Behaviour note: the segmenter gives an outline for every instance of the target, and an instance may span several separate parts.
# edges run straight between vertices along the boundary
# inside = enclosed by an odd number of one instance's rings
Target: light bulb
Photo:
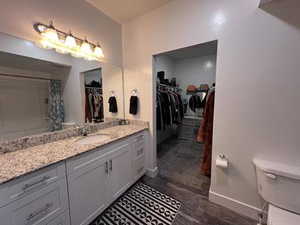
[[[96,57],[100,58],[104,58],[103,50],[102,49],[100,45],[97,45],[94,50],[94,53]]]
[[[45,30],[48,28],[44,25],[42,24],[38,24],[40,25],[37,25],[37,28],[40,33],[45,32]]]
[[[85,56],[84,59],[89,61],[96,60],[94,58],[89,56]]]
[[[59,41],[58,35],[55,29],[53,28],[48,28],[44,31],[46,32],[42,32],[42,36],[43,36],[49,40],[55,42]]]
[[[77,52],[73,52],[69,53],[72,54],[70,55],[76,58],[78,58],[82,57],[82,53],[81,55],[79,51],[75,51]]]
[[[82,44],[80,50],[83,54],[91,54],[92,52],[92,50],[90,44],[85,40]]]
[[[72,35],[73,34],[70,34],[66,37],[65,42],[66,43],[64,43],[66,47],[71,48],[76,48],[78,47],[75,39]]]
[[[46,38],[42,38],[38,44],[38,46],[46,49],[52,49],[53,48],[49,42]]]
[[[69,52],[67,50],[62,47],[60,47],[56,46],[55,51],[62,54],[66,54]]]

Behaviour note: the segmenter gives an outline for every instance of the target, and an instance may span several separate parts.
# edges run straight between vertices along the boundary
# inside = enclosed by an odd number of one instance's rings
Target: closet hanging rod
[[[101,89],[103,88],[97,87],[85,87],[86,88],[97,89]]]
[[[0,76],[8,77],[21,78],[29,79],[44,80],[48,81],[53,80],[57,80],[55,79],[46,78],[38,77],[28,76],[24,75],[14,74],[4,73],[0,73]]]

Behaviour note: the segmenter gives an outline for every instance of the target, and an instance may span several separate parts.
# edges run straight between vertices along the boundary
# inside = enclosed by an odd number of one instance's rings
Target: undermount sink
[[[97,144],[107,140],[110,139],[110,136],[106,134],[95,134],[97,135],[86,136],[88,137],[83,137],[83,138],[76,141],[76,143],[84,145],[91,144]]]

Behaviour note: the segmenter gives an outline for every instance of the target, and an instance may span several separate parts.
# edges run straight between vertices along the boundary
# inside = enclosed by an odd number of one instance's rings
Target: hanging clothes
[[[201,167],[202,172],[206,175],[209,176],[211,175],[211,169],[212,151],[213,131],[214,108],[215,91],[214,90],[210,92],[205,108],[204,117],[204,119],[198,131],[197,137],[197,141],[199,142],[203,142],[204,144],[204,155]]]
[[[161,97],[159,93],[157,94],[156,109],[157,125],[157,130],[162,130],[162,127],[164,123],[162,114]]]
[[[92,93],[89,93],[88,96],[88,100],[89,108],[91,113],[92,119],[94,116],[94,97]]]
[[[117,113],[118,111],[117,101],[115,96],[111,96],[108,101],[109,105],[109,112],[113,113]]]
[[[85,89],[85,93],[86,91],[85,96],[86,96],[85,99],[85,121],[86,123],[89,122],[91,123],[93,118],[92,111],[93,113],[93,109],[91,109],[91,104],[90,104],[91,102],[89,100],[89,96],[90,92],[89,94],[88,89]]]
[[[62,130],[62,124],[64,121],[64,105],[62,97],[62,92],[61,81],[57,80],[50,80],[49,87],[49,106],[48,110],[49,120],[49,127],[50,131]]]
[[[102,111],[103,107],[102,108],[103,104],[103,99],[101,95],[97,94],[95,94],[94,97],[94,104],[95,108],[94,113],[94,118],[98,119],[103,118],[103,115],[100,114],[103,114],[103,109]]]
[[[157,119],[157,129],[160,130],[165,130],[167,126],[171,126],[174,124],[182,123],[181,122],[184,116],[184,108],[182,99],[180,94],[177,93],[172,91],[163,90],[159,90],[157,93],[157,101],[156,105]]]
[[[99,122],[103,121],[104,117],[103,100],[103,98],[101,94],[101,88],[95,87],[86,87],[85,94],[86,94],[85,105],[85,122]]]
[[[189,100],[189,105],[190,109],[194,112],[196,112],[196,109],[200,109],[201,107],[201,97],[199,95],[195,94],[194,95],[193,94]]]
[[[133,115],[136,115],[138,111],[138,102],[139,100],[137,96],[131,96],[130,101],[130,108],[129,113]]]

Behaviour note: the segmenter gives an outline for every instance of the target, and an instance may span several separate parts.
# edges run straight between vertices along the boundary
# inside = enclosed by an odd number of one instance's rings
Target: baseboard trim
[[[247,217],[249,217],[255,220],[257,220],[257,214],[262,210],[258,208],[239,201],[223,195],[217,193],[212,191],[209,191],[209,200],[212,202],[220,205],[230,209],[238,213]]]
[[[153,169],[148,168],[146,172],[146,176],[153,178],[157,176],[158,174],[158,167],[156,167]]]

